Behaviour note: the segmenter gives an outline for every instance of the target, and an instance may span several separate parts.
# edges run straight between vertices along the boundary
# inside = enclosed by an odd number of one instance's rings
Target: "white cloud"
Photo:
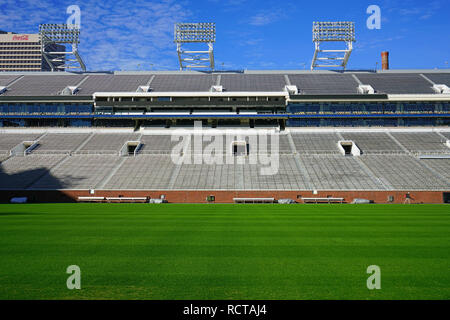
[[[175,22],[190,20],[192,13],[176,0],[154,0],[150,2],[132,2],[121,0],[106,2],[100,2],[93,0],[75,2],[81,8],[81,42],[79,46],[79,51],[89,70],[104,70],[137,69],[139,64],[149,70],[150,64],[157,65],[164,65],[168,68],[177,69],[177,63],[175,46],[173,42],[173,26]],[[3,0],[0,6],[0,24],[4,30],[22,33],[33,33],[38,32],[38,26],[42,23],[65,23],[67,18],[66,7],[75,3],[69,2],[63,4],[45,0],[37,2],[32,0]]]
[[[401,16],[408,20],[417,18],[423,20],[430,18],[441,10],[441,9],[446,7],[446,3],[444,1],[436,0],[429,2],[422,2],[426,5],[418,6],[416,2],[408,1],[402,1],[402,5],[400,7],[398,3],[394,3],[388,0],[385,0],[384,4],[382,7],[382,13],[384,9],[389,13]]]
[[[255,26],[262,26],[270,24],[275,22],[285,17],[285,13],[281,10],[277,9],[279,10],[264,10],[249,18],[249,24]]]

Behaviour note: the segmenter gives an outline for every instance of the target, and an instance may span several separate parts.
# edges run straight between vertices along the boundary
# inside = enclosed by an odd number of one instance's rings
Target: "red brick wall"
[[[388,196],[392,195],[394,198],[394,203],[404,203],[406,191],[320,191],[315,195],[310,191],[173,191],[150,190],[148,191],[130,191],[100,190],[96,191],[94,195],[90,195],[88,190],[36,191],[8,191],[0,190],[0,202],[8,202],[13,197],[17,197],[24,196],[28,197],[30,202],[76,202],[78,196],[115,197],[143,197],[160,198],[161,195],[165,195],[167,201],[171,203],[206,203],[206,197],[210,195],[215,196],[215,203],[233,203],[233,198],[253,198],[272,197],[276,199],[289,198],[293,199],[301,203],[301,199],[297,199],[297,195],[304,197],[343,197],[346,203],[352,202],[354,198],[360,198],[372,200],[376,203],[388,203]],[[411,203],[443,203],[443,191],[410,191]]]

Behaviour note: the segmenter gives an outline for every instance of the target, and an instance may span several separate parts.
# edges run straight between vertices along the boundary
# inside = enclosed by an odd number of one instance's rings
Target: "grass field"
[[[192,205],[105,204],[30,204],[26,205],[0,205],[0,299],[450,299],[450,207],[446,205]],[[366,270],[369,265],[378,265],[381,269],[381,290],[368,290],[366,286],[367,275]],[[81,269],[81,290],[68,290],[66,268],[70,265],[78,265]]]

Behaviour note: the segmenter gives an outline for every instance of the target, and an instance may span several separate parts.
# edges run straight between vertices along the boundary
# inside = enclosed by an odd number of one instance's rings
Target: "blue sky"
[[[28,33],[37,32],[39,23],[64,23],[68,17],[66,7],[76,4],[81,8],[81,37],[80,52],[89,70],[178,70],[178,63],[173,36],[173,26],[175,22],[215,22],[217,33],[215,48],[216,69],[238,70],[247,69],[300,69],[309,68],[314,49],[312,41],[311,29],[313,21],[354,21],[356,25],[356,35],[357,41],[347,69],[374,69],[377,61],[381,65],[380,53],[385,50],[390,51],[391,69],[428,68],[450,68],[450,0],[433,0],[429,1],[409,0],[398,1],[390,0],[309,1],[257,0],[195,0],[175,1],[171,0],[131,1],[120,0],[104,2],[98,1],[0,0],[0,30]],[[366,10],[369,5],[378,5],[381,9],[381,30],[369,30],[366,26],[367,15]]]

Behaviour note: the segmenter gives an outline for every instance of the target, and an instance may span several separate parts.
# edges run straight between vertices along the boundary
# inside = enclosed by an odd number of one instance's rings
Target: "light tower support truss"
[[[80,32],[79,27],[75,25],[61,24],[41,24],[39,27],[39,31],[41,38],[41,51],[44,58],[50,67],[52,71],[65,71],[63,70],[75,71],[79,70],[86,71],[86,67],[81,57],[78,52],[78,48]],[[63,52],[57,50],[62,47],[66,48]]]
[[[216,36],[215,27],[215,23],[176,23],[174,29],[174,41],[177,45],[177,50],[180,66],[180,70],[189,69],[209,68],[214,71],[214,50],[213,46]],[[183,47],[190,43],[190,44],[197,43],[205,43],[209,50],[192,50],[186,49]]]
[[[354,22],[347,22],[343,21],[341,22],[313,22],[313,27],[312,31],[313,35],[313,41],[315,44],[315,50],[311,65],[311,70],[318,68],[337,68],[341,67],[345,70],[351,53],[353,49],[353,42],[355,42],[355,26]],[[338,49],[324,49],[320,47],[329,42],[339,43],[343,43],[346,48]]]

